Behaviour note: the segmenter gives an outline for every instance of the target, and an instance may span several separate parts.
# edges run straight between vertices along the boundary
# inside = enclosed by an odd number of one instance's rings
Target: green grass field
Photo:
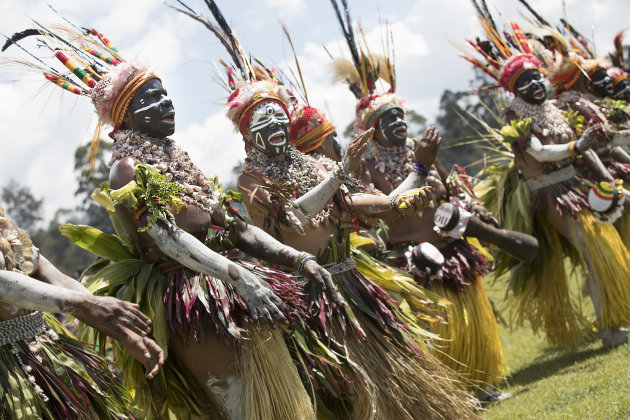
[[[501,326],[501,334],[511,374],[503,385],[501,390],[512,393],[513,399],[491,405],[480,415],[485,419],[630,419],[630,344],[609,350],[603,349],[599,337],[595,333],[583,344],[573,349],[550,348],[542,336],[534,336],[529,329],[509,330]],[[487,285],[488,294],[500,307],[504,291],[498,283],[493,286]]]

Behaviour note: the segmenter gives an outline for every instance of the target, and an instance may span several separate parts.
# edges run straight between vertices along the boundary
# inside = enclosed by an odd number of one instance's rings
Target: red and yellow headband
[[[243,134],[251,118],[253,112],[259,104],[268,101],[276,102],[281,106],[290,119],[290,116],[286,102],[278,94],[271,92],[263,92],[254,95],[243,105],[236,115],[234,121],[238,126],[240,133]]]
[[[143,71],[134,77],[127,83],[124,86],[117,95],[111,110],[110,113],[114,128],[112,133],[115,133],[119,128],[125,116],[129,106],[136,92],[148,81],[154,79],[161,80],[158,76],[151,74],[146,71]]]

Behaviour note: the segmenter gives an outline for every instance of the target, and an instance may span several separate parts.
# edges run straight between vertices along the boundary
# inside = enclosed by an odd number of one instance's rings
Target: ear
[[[252,143],[253,141],[253,136],[251,130],[249,126],[247,126],[244,131],[243,136],[247,141],[247,142]]]

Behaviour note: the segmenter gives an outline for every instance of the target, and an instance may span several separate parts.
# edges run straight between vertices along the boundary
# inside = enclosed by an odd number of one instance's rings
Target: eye
[[[267,106],[265,111],[267,115],[272,115],[274,112],[273,108],[271,106]]]

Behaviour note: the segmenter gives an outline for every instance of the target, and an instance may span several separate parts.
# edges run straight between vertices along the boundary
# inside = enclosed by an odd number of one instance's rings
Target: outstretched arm
[[[209,249],[194,236],[179,228],[171,222],[157,221],[147,232],[163,253],[190,269],[201,273],[213,276],[233,286],[239,295],[245,302],[253,318],[258,319],[264,318],[274,327],[273,318],[286,322],[283,312],[286,308],[280,298],[256,276],[223,256]]]
[[[564,144],[557,144],[543,145],[537,137],[531,136],[526,151],[539,162],[552,162],[562,160],[576,155],[583,154],[598,143],[598,133],[599,127],[590,125],[578,140]]]
[[[328,272],[316,262],[310,254],[298,251],[278,241],[261,229],[237,219],[238,238],[237,243],[238,247],[243,251],[258,258],[286,267],[298,270],[305,278],[318,284],[322,289],[331,299],[333,305],[339,306],[344,305],[342,298],[339,296],[332,282],[332,278]]]
[[[393,218],[415,214],[421,211],[432,204],[431,187],[422,187],[390,196],[360,193],[351,195],[351,200],[347,201],[353,213],[361,215],[370,216],[376,214],[380,217]]]
[[[145,366],[147,378],[152,378],[159,370],[164,361],[163,351],[155,342],[147,337],[150,330],[151,321],[139,310],[138,306],[112,297],[98,297],[91,294],[77,282],[61,273],[43,257],[38,267],[42,271],[37,274],[43,281],[32,278],[16,272],[0,271],[0,301],[16,306],[31,310],[70,314],[90,326],[117,340],[128,350],[130,354]],[[70,287],[63,287],[58,284],[63,284]]]

